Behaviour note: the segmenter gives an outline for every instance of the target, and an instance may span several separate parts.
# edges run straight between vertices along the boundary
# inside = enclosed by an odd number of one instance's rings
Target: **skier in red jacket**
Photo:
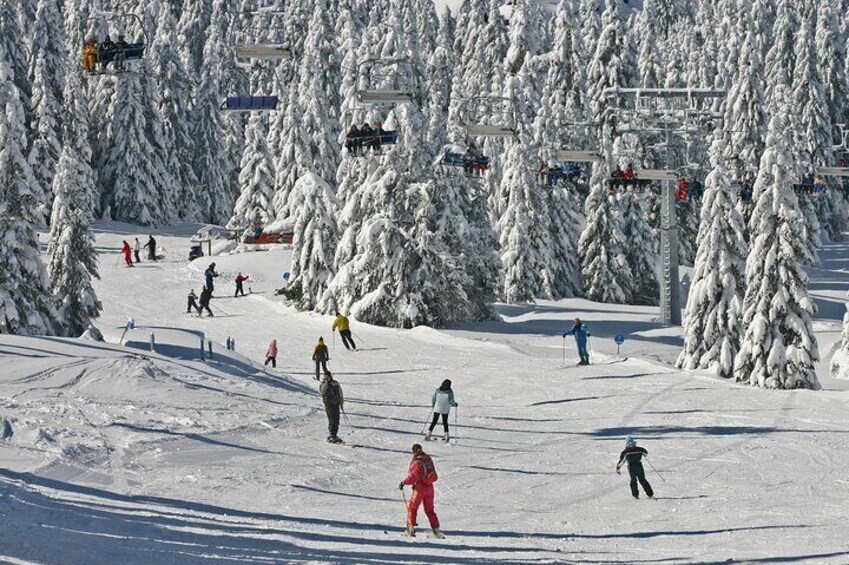
[[[234,297],[238,297],[241,293],[241,296],[245,296],[245,292],[243,286],[244,281],[246,281],[250,277],[243,275],[240,271],[235,279],[236,289]]]
[[[134,267],[133,262],[131,257],[132,253],[132,250],[129,243],[124,240],[121,252],[124,256],[125,263],[129,267]]]
[[[412,446],[413,457],[410,463],[408,475],[398,486],[402,492],[406,484],[412,486],[413,492],[408,504],[408,514],[406,535],[415,537],[415,528],[417,524],[417,515],[419,507],[422,503],[432,529],[433,537],[440,538],[444,537],[441,532],[439,520],[434,508],[434,491],[433,484],[438,479],[434,464],[430,456],[423,452],[422,446],[417,443]]]

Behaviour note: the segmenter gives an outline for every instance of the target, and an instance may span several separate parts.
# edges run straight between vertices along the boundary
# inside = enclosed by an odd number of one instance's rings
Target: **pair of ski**
[[[427,441],[440,441],[440,438],[436,437],[438,438],[429,437],[426,435],[424,435],[424,440]],[[450,440],[447,438],[441,438],[442,443],[450,443]]]
[[[441,531],[436,529],[432,529],[427,538],[436,539],[445,539],[444,535]],[[416,534],[415,529],[411,531],[408,527],[402,534],[403,538],[404,537],[416,538]]]

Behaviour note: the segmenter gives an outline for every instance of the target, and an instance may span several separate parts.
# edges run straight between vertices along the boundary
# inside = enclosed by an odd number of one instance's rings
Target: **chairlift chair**
[[[362,88],[357,91],[357,100],[362,104],[370,105],[411,103],[413,99],[413,92],[409,89],[401,88],[399,77],[402,75],[396,70],[393,74],[387,71],[375,73],[371,72],[373,68],[386,69],[400,65],[409,67],[409,76],[413,78],[415,71],[409,59],[401,58],[394,59],[369,59],[362,62],[358,67],[358,77],[364,67],[368,68],[367,75],[370,83],[375,82],[373,77],[382,78],[390,74],[394,75],[391,87],[380,87]]]
[[[490,96],[480,96],[470,98],[463,102],[460,108],[460,115],[462,120],[462,124],[465,128],[468,135],[472,137],[504,138],[513,137],[517,134],[517,120],[514,111],[511,119],[509,123],[495,124],[487,124],[481,123],[476,119],[471,118],[468,108],[470,103],[475,103],[479,104],[493,101],[502,102],[506,101],[510,102],[510,99],[504,97]]]
[[[250,69],[251,61],[257,60],[272,61],[278,61],[291,59],[293,55],[291,49],[285,44],[278,41],[250,40],[239,40],[231,39],[232,48],[236,65],[242,68]],[[270,9],[264,10],[245,11],[240,14],[250,17],[257,15],[267,15],[272,16],[276,14],[282,16],[285,12],[278,10]],[[259,26],[265,31],[269,26]],[[249,25],[248,29],[258,27],[254,25]]]
[[[125,67],[121,68],[117,67],[110,69],[109,64],[123,59],[123,62],[134,60],[141,60],[144,56],[147,44],[147,34],[142,21],[138,15],[132,13],[103,11],[94,13],[87,21],[100,21],[105,22],[108,30],[109,22],[120,20],[127,20],[134,21],[142,35],[142,42],[129,43],[122,49],[114,48],[104,52],[99,41],[94,63],[100,66],[100,70],[94,70],[89,74],[98,75],[106,74],[115,75],[125,74],[134,75],[139,74],[129,70]]]
[[[277,109],[279,100],[277,96],[272,95],[270,96],[233,96],[227,97],[220,107],[220,111],[231,112],[273,111]]]

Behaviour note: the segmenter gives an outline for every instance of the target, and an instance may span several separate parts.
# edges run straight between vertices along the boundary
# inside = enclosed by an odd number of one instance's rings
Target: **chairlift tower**
[[[609,102],[609,110],[616,121],[617,132],[648,132],[664,135],[666,174],[657,179],[664,182],[661,204],[661,242],[662,272],[660,309],[662,324],[681,326],[681,303],[678,246],[678,225],[675,204],[675,166],[671,162],[669,149],[674,135],[679,137],[711,131],[722,118],[722,114],[713,110],[713,100],[726,97],[726,90],[681,88],[663,89],[618,88],[607,88],[604,93]]]

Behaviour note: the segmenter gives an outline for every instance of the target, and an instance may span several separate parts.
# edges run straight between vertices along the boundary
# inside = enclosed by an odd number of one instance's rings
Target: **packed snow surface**
[[[165,229],[156,234],[166,259],[127,269],[116,262],[121,239],[137,236],[129,226],[106,224],[97,233],[102,279],[96,286],[106,310],[98,324],[107,341],[0,336],[0,419],[6,419],[12,436],[0,441],[0,563],[457,563],[849,563],[846,512],[849,502],[849,394],[827,376],[830,349],[839,338],[849,248],[839,243],[825,249],[823,267],[812,271],[812,293],[821,310],[815,324],[823,358],[819,372],[825,391],[779,392],[742,387],[702,373],[679,372],[668,365],[682,345],[680,330],[656,324],[657,308],[611,306],[575,300],[498,308],[503,319],[445,331],[423,328],[396,330],[351,323],[360,351],[350,354],[330,334],[331,317],[293,311],[272,294],[289,267],[290,252],[283,247],[185,261],[195,225]],[[423,514],[419,538],[403,538],[404,513],[398,483],[405,475],[411,443],[420,441],[432,391],[446,378],[451,378],[459,407],[451,417],[453,443],[424,443],[437,464],[436,505],[447,539],[427,539]],[[331,345],[331,366],[345,391],[347,417],[340,433],[349,446],[326,444],[326,422],[313,374],[310,350],[320,335]],[[613,470],[628,433],[650,452],[648,475],[658,499],[631,499],[626,475]],[[219,270],[211,319],[183,315],[188,288],[201,289],[203,268],[214,259]],[[574,342],[560,336],[575,315],[589,321],[595,365],[577,368]],[[250,296],[234,299],[232,279],[239,270],[250,276]],[[263,369],[263,355],[270,339],[278,339],[278,370]],[[213,357],[200,360],[200,336],[213,340]],[[620,362],[611,337],[626,334]],[[235,353],[223,350],[227,336],[236,339]],[[119,344],[128,316],[136,323]]]

